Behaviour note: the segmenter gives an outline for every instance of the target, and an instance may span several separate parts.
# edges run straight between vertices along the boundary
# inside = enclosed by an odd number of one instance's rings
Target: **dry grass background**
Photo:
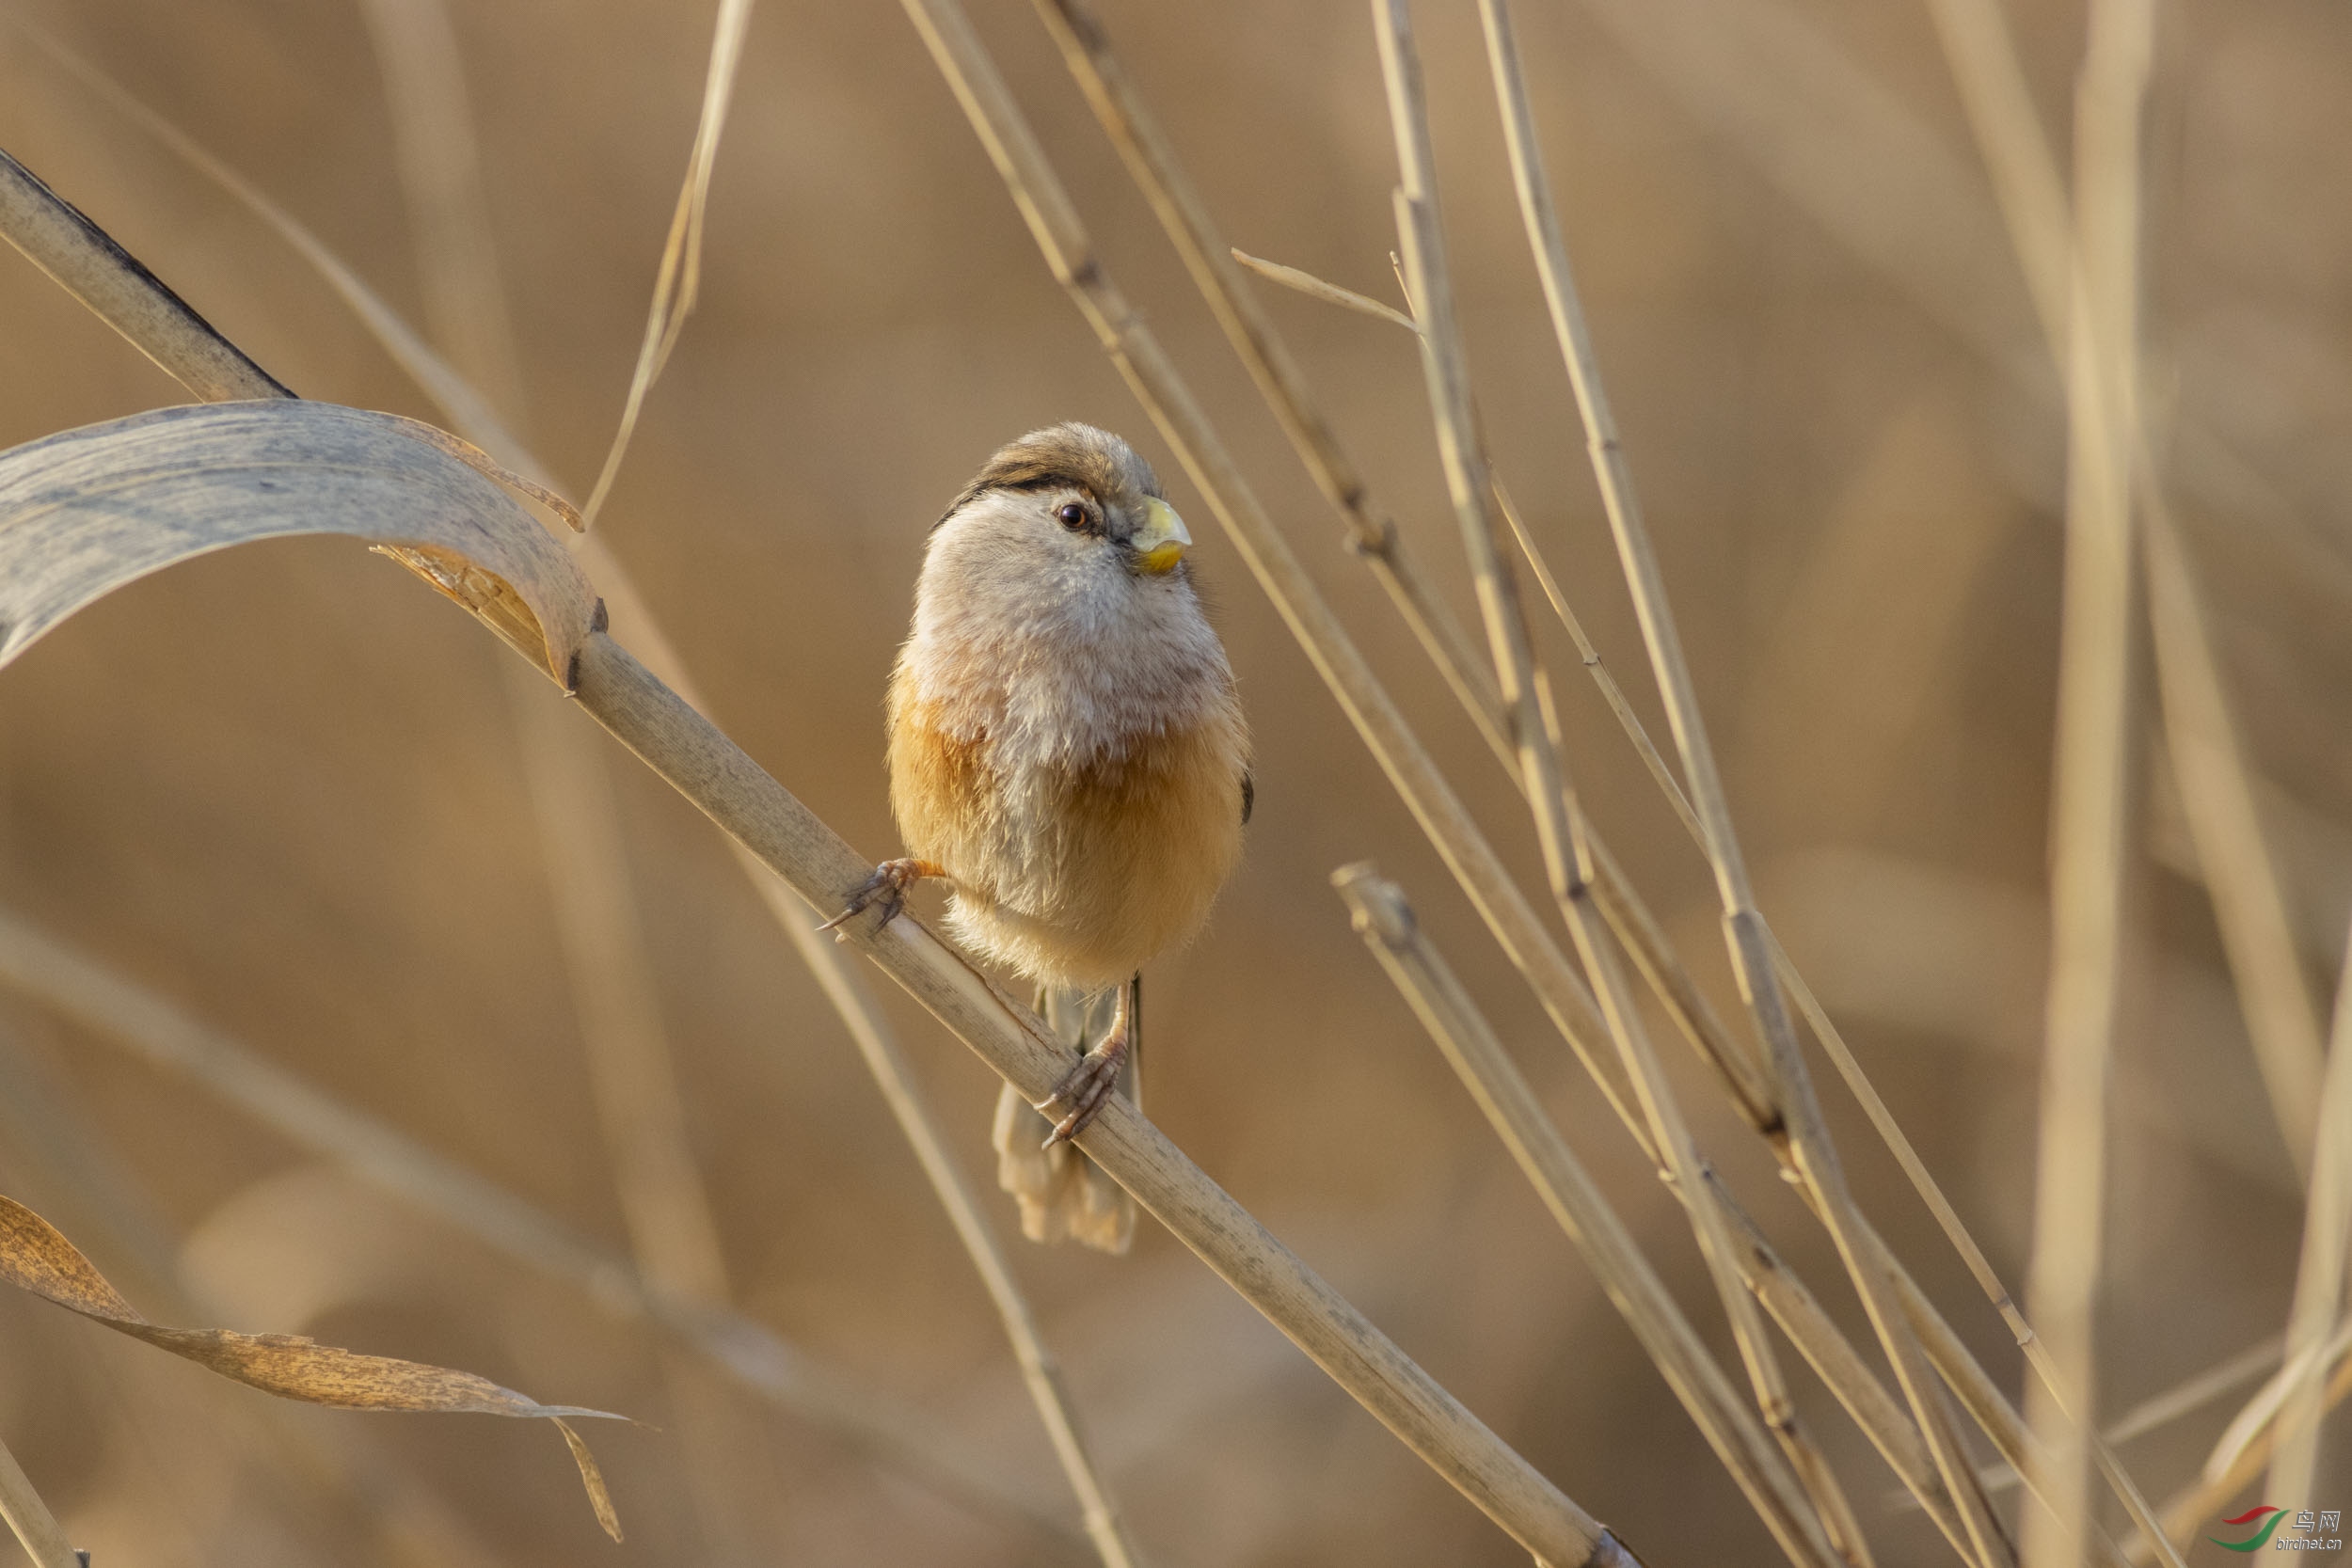
[[[1838,0],[1612,0],[1520,8],[1519,29],[1584,294],[1766,910],[1998,1267],[2021,1283],[2031,1205],[2064,440],[2057,386],[1925,10]],[[276,544],[203,560],[79,615],[0,678],[0,898],[271,1058],[621,1249],[626,1244],[500,659],[438,601],[334,541]],[[0,1186],[61,1224],[135,1298],[172,1286],[227,1304],[235,1323],[477,1370],[539,1398],[628,1411],[661,1429],[596,1433],[628,1544],[608,1547],[553,1444],[501,1423],[247,1410],[259,1398],[17,1298],[0,1299],[0,1432],[98,1562],[627,1560],[1001,1563],[1047,1547],[740,1402],[578,1294],[502,1262],[95,1037],[0,995],[0,1065],[47,1087],[78,1168],[21,1130],[0,1137]],[[755,19],[710,205],[702,296],[598,525],[688,655],[716,718],[769,769],[879,856],[893,844],[881,775],[880,699],[926,528],[998,441],[1060,417],[1122,429],[1199,508],[1030,241],[898,8],[768,1]],[[1225,541],[1198,525],[1202,567],[1260,737],[1259,807],[1241,872],[1207,936],[1152,976],[1152,1118],[1545,1472],[1658,1564],[1764,1560],[1772,1546],[1349,927],[1328,872],[1370,855],[1411,895],[1694,1321],[1720,1322],[1683,1222],[1480,929]],[[2330,996],[2352,896],[2352,15],[2322,0],[2168,7],[2161,19],[2150,162],[2149,356],[2170,416],[2218,433],[2280,504],[2183,509],[2296,908],[2314,992]],[[986,1300],[844,1033],[705,821],[634,766],[613,769],[664,1022],[735,1305],[851,1373],[1046,1508],[1066,1496]],[[1125,1260],[1025,1249],[1017,1258],[1139,1537],[1155,1561],[1263,1564],[1518,1560],[1512,1546],[1149,1221]],[[456,8],[524,383],[509,410],[576,494],[604,453],[693,128],[709,8],[498,0]],[[2141,942],[2116,1074],[2101,1407],[2112,1414],[2277,1331],[2294,1281],[2299,1202],[2170,786],[2153,767]],[[1387,299],[1396,174],[1363,8],[1119,4],[1105,12],[1149,96],[1234,244]],[[252,178],[415,320],[425,314],[380,79],[360,8],[293,0],[10,0]],[[0,26],[0,139],[301,393],[432,416],[335,296],[269,231]],[[1465,325],[1495,457],[1597,642],[1664,735],[1525,251],[1469,7],[1420,17]],[[1262,493],[1505,852],[1540,887],[1524,811],[1364,573],[1268,420],[1025,6],[975,8],[1111,265],[1209,402]],[[1266,298],[1345,439],[1444,590],[1470,613],[1411,340],[1295,295]],[[0,264],[0,446],[186,394],[29,266]],[[1705,864],[1581,682],[1560,689],[1583,800],[1732,1017]],[[1980,1356],[2014,1391],[2017,1356],[1859,1117],[1824,1089],[1858,1194]],[[1830,1251],[1679,1054],[1701,1141],[1859,1339]],[[1883,1562],[1944,1560],[1836,1407],[1797,1380]],[[895,993],[889,1001],[969,1169],[984,1174],[991,1075]],[[2013,9],[2040,108],[2066,124],[2083,16],[2072,6]],[[2124,1458],[2153,1495],[2195,1471],[2230,1402],[2137,1441]],[[391,1488],[371,1507],[322,1500],[296,1444]],[[2339,1445],[2312,1502],[2352,1497]]]

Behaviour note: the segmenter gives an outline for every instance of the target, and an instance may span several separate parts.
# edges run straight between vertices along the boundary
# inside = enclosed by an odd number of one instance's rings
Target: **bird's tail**
[[[1017,1199],[1025,1236],[1045,1243],[1070,1239],[1108,1253],[1124,1254],[1132,1240],[1136,1213],[1133,1198],[1072,1142],[1042,1148],[1054,1123],[1031,1107],[1009,1083],[1002,1087],[994,1119],[993,1142],[998,1156],[998,1183]],[[1057,987],[1043,992],[1040,1010],[1050,1029],[1074,1060],[1110,1032],[1120,987],[1095,995]],[[1139,1104],[1140,996],[1131,1013],[1129,1052],[1118,1088]]]

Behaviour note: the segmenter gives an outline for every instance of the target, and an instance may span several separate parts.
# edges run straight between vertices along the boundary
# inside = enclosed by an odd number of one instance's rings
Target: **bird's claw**
[[[1032,1108],[1049,1114],[1052,1107],[1069,1107],[1041,1148],[1047,1148],[1073,1139],[1092,1122],[1114,1092],[1127,1053],[1127,1041],[1123,1033],[1086,1053],[1045,1099]]]
[[[881,862],[871,876],[851,892],[842,911],[817,928],[820,931],[834,930],[879,902],[884,911],[875,929],[887,926],[903,909],[907,891],[923,877],[941,874],[929,863],[910,857]]]

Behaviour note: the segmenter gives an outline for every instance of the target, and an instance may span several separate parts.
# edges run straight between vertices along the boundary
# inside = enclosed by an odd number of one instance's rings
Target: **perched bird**
[[[1134,1070],[1140,1028],[1141,964],[1198,931],[1235,863],[1252,802],[1248,736],[1223,647],[1204,615],[1184,560],[1190,538],[1146,462],[1116,435],[1070,422],[1024,435],[991,456],[933,529],[917,587],[913,626],[888,686],[889,792],[907,856],[882,863],[835,923],[879,903],[887,921],[916,880],[938,878],[952,889],[947,927],[970,950],[1036,981],[1046,1020],[1079,1059],[1047,1100],[1031,1108],[1006,1085],[994,1125],[1000,1183],[1018,1197],[1025,1234],[1123,1252],[1133,1232],[1133,1202],[1070,1142]]]

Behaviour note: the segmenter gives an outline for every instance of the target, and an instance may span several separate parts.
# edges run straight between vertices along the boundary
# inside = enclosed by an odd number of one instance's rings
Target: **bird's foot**
[[[1041,1147],[1047,1148],[1073,1139],[1091,1123],[1114,1092],[1129,1050],[1129,1036],[1122,1018],[1120,1028],[1101,1043],[1084,1054],[1046,1098],[1033,1108],[1049,1116],[1057,1107],[1067,1108]]]
[[[872,875],[850,894],[847,906],[841,912],[818,927],[819,931],[835,929],[867,909],[881,903],[883,912],[875,929],[885,926],[903,910],[906,893],[920,879],[946,877],[945,869],[935,863],[909,857],[880,862]]]

